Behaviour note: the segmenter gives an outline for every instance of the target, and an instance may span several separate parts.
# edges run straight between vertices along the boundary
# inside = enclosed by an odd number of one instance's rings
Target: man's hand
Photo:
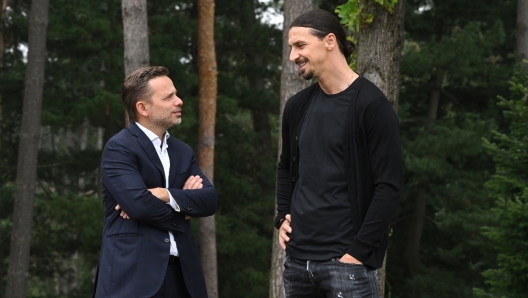
[[[120,215],[123,219],[130,219],[130,217],[122,210],[121,210]],[[120,208],[120,206],[118,203],[115,208],[115,210],[119,210],[118,211],[122,208]]]
[[[202,185],[203,180],[199,175],[193,176],[191,175],[187,180],[184,185],[183,188],[183,190],[195,189],[202,189],[203,187],[203,183]],[[191,218],[189,215],[185,215],[185,219],[187,220]]]
[[[183,190],[196,189],[202,189],[203,187],[203,180],[199,175],[193,176],[191,175],[185,183],[183,187]]]
[[[158,187],[156,188],[147,189],[152,193],[152,194],[165,203],[168,203],[170,200],[170,198],[168,190],[166,188],[162,188]]]
[[[287,242],[291,241],[288,235],[292,233],[291,222],[291,215],[287,214],[284,221],[279,229],[279,243],[282,249],[285,250],[286,248],[286,242]]]
[[[362,264],[362,262],[361,262],[355,258],[348,254],[345,254],[340,260],[340,262],[345,263],[358,264]]]

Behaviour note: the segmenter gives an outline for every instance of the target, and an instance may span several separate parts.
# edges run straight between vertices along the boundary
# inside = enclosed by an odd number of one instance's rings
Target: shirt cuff
[[[176,212],[180,212],[180,208],[178,204],[176,202],[168,189],[166,189],[169,195],[170,199],[170,200],[167,204],[171,206]]]

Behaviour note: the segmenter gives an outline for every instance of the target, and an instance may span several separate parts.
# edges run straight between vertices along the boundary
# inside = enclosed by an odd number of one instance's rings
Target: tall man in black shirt
[[[286,104],[283,115],[282,133],[283,145],[277,172],[277,216],[274,223],[279,232],[279,243],[287,253],[284,275],[286,297],[378,297],[376,269],[381,267],[387,247],[389,224],[403,191],[403,180],[398,122],[396,114],[386,97],[376,86],[350,69],[346,60],[354,50],[354,45],[346,39],[346,33],[335,16],[323,10],[315,10],[306,13],[294,20],[289,29],[290,60],[297,64],[303,77],[308,80],[315,78],[319,81],[291,97]]]

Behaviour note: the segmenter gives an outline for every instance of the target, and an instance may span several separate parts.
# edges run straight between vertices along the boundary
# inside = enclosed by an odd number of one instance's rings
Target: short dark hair
[[[126,77],[122,86],[122,100],[129,117],[129,122],[132,123],[136,121],[136,104],[140,98],[149,101],[152,95],[148,82],[152,79],[163,76],[168,76],[169,72],[168,69],[162,66],[149,66],[147,67],[143,67],[136,70]]]
[[[304,27],[311,28],[313,34],[321,40],[329,34],[332,33],[335,35],[340,51],[345,57],[348,60],[350,56],[355,50],[355,46],[353,42],[347,39],[347,35],[343,27],[336,16],[329,12],[321,9],[317,9],[306,12],[295,19],[290,26],[290,30],[293,27]]]

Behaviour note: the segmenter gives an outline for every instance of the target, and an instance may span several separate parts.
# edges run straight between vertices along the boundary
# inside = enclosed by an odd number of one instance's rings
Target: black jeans
[[[285,294],[287,298],[320,298],[324,297],[341,298],[353,297],[378,298],[377,277],[376,269],[370,269],[363,265],[359,264],[352,264],[340,262],[338,258],[333,258],[329,260],[321,261],[301,260],[286,256],[284,275]]]

